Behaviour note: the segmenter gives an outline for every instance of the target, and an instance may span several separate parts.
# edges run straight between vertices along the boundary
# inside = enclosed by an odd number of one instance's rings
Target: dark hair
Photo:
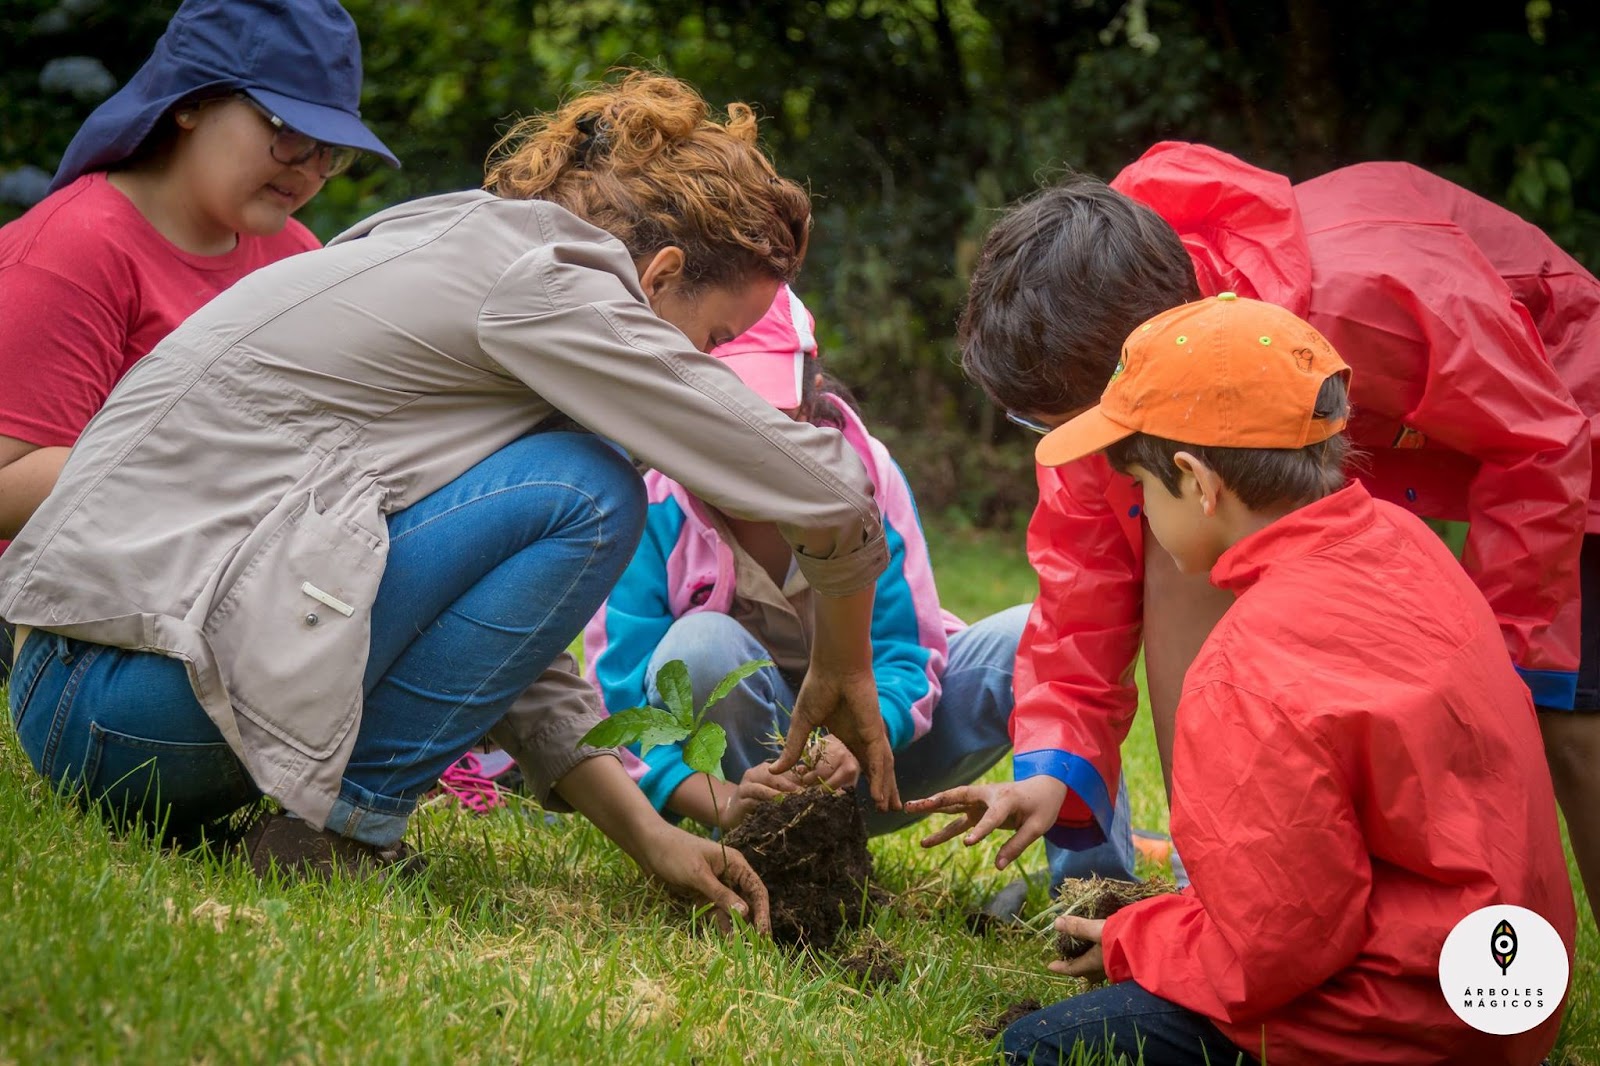
[[[1023,414],[1059,414],[1095,402],[1108,384],[1125,337],[1139,324],[1163,310],[1200,298],[1192,264],[1174,229],[1154,211],[1087,175],[1074,174],[1012,206],[988,234],[972,277],[958,332],[964,372],[999,406]]]
[[[859,414],[858,406],[848,387],[824,367],[819,354],[814,354],[806,358],[802,371],[802,390],[800,398],[800,416],[802,420],[821,427],[842,429],[846,425],[840,409],[847,408]]]
[[[685,276],[693,288],[723,286],[762,276],[792,282],[804,261],[811,223],[810,197],[798,184],[780,177],[758,145],[758,119],[748,104],[729,104],[725,119],[715,116],[702,96],[688,84],[664,75],[635,71],[616,82],[589,89],[554,111],[522,119],[493,148],[484,187],[502,198],[550,200],[619,239],[636,260],[672,245],[684,249]]]
[[[1306,504],[1337,491],[1345,483],[1344,467],[1352,449],[1343,431],[1320,442],[1296,449],[1237,448],[1193,445],[1139,433],[1111,445],[1105,454],[1113,467],[1124,473],[1136,465],[1157,476],[1172,495],[1179,496],[1182,474],[1175,462],[1177,452],[1188,451],[1214,470],[1232,493],[1248,508],[1259,511],[1273,506]],[[1347,378],[1343,373],[1326,378],[1318,394],[1315,409],[1316,418],[1344,418],[1349,411]]]

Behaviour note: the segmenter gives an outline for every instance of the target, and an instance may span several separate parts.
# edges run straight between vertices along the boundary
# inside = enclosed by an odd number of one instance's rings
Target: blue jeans
[[[358,736],[327,828],[378,847],[397,843],[418,800],[448,767],[500,720],[513,701],[566,648],[600,605],[635,551],[646,507],[641,478],[625,458],[602,439],[583,432],[544,432],[517,439],[426,498],[388,518],[391,551],[372,611],[372,633]],[[158,655],[95,645],[36,630],[25,642],[10,692],[11,713],[23,747],[38,771],[59,785],[125,814],[164,821],[170,833],[226,815],[258,795],[243,768],[195,699],[182,663]]]
[[[895,754],[896,777],[902,800],[915,799],[977,779],[1010,749],[1008,724],[1013,702],[1012,674],[1017,647],[1029,607],[1023,605],[1000,612],[950,637],[941,694],[929,732]],[[709,713],[729,734],[722,769],[729,780],[737,782],[748,768],[776,757],[773,737],[787,730],[796,686],[775,667],[765,668],[747,678]],[[726,673],[747,661],[768,657],[761,645],[738,621],[720,613],[702,612],[678,618],[653,653],[647,676],[652,693],[657,670],[675,658],[686,662],[697,701],[702,700]],[[869,832],[875,835],[892,831],[919,820],[905,812],[865,812]]]
[[[1254,1066],[1255,1060],[1230,1041],[1207,1018],[1148,992],[1135,982],[1129,981],[1099,988],[1052,1005],[1016,1021],[1001,1036],[1001,1051],[1006,1062],[1054,1066],[1071,1061],[1076,1047],[1108,1057],[1114,1052],[1127,1055],[1129,1062],[1141,1061],[1147,1066]]]

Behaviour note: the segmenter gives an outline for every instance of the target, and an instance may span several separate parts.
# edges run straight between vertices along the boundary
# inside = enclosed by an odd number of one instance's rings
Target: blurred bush
[[[1536,222],[1593,269],[1600,259],[1600,5],[1588,0],[1486,0],[1467,17],[1454,1],[1278,0],[1070,0],[799,0],[784,4],[730,0],[347,0],[365,43],[364,115],[404,160],[405,170],[363,169],[332,183],[301,215],[324,238],[388,202],[478,183],[485,154],[511,117],[545,107],[617,65],[653,65],[695,82],[714,103],[746,99],[764,111],[769,144],[783,172],[810,183],[819,225],[801,290],[817,315],[825,351],[878,427],[886,427],[927,511],[957,509],[985,523],[1004,523],[1034,498],[1028,440],[994,413],[960,375],[953,335],[974,253],[997,210],[1067,164],[1108,177],[1159,138],[1201,139],[1299,179],[1364,158],[1406,159],[1442,173]],[[108,78],[120,85],[142,61],[176,3],[111,4],[96,0],[6,0],[0,14],[0,193],[23,198],[39,184],[29,166],[50,170]],[[0,221],[21,209],[0,204]]]

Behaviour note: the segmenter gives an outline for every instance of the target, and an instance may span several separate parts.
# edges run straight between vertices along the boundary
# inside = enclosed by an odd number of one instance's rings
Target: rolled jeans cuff
[[[345,780],[327,819],[325,828],[344,837],[380,848],[389,848],[399,843],[403,837],[411,814],[416,806],[416,801],[381,796]]]

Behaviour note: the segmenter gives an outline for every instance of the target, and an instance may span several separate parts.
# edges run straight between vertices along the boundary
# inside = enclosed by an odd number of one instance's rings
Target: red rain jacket
[[[1274,1066],[1338,1063],[1472,1063],[1478,1066],[1532,1066],[1551,1050],[1560,1024],[1560,1010],[1532,1031],[1513,1037],[1484,1035],[1457,1018],[1442,995],[1437,966],[1445,936],[1469,912],[1497,903],[1523,906],[1547,918],[1572,953],[1576,919],[1542,742],[1529,694],[1503,655],[1496,619],[1442,542],[1420,521],[1353,484],[1239,541],[1213,567],[1212,582],[1238,596],[1188,671],[1177,716],[1172,833],[1192,880],[1191,889],[1129,906],[1103,928],[1106,972],[1210,1018],[1234,1042]]]
[[[1358,476],[1374,495],[1424,516],[1472,522],[1463,563],[1492,606],[1515,664],[1540,705],[1572,707],[1579,656],[1578,558],[1585,529],[1600,531],[1591,425],[1600,410],[1600,283],[1534,227],[1479,197],[1408,164],[1374,163],[1345,168],[1298,186],[1209,147],[1170,142],[1156,145],[1111,185],[1150,206],[1177,229],[1194,263],[1202,293],[1230,291],[1284,305],[1320,328],[1354,369],[1350,437],[1367,454]],[[1117,753],[1138,703],[1132,677],[1140,640],[1143,582],[1139,496],[1097,456],[1062,468],[1038,468],[1040,499],[1027,538],[1041,589],[1019,652],[1013,733],[1017,778],[1049,773],[1073,788],[1051,840],[1082,848],[1102,840],[1120,767]]]

